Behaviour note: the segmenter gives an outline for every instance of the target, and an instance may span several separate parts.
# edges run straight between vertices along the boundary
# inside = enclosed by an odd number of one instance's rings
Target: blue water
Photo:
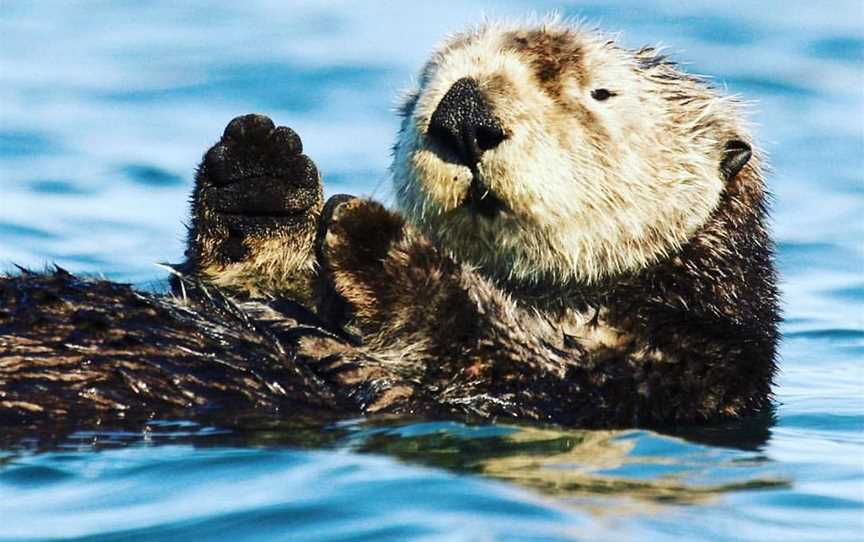
[[[397,123],[391,107],[431,48],[446,33],[486,15],[509,16],[556,9],[620,32],[627,45],[661,42],[693,72],[713,75],[718,84],[753,101],[755,129],[773,164],[774,230],[778,241],[786,320],[775,419],[667,436],[647,431],[585,432],[545,427],[357,420],[314,429],[260,422],[238,432],[180,422],[157,422],[132,433],[87,428],[43,451],[25,447],[0,451],[0,540],[585,540],[864,540],[864,147],[864,5],[860,1],[696,2],[495,2],[375,3],[253,1],[211,4],[184,2],[0,2],[0,270],[12,270],[11,262],[38,267],[53,261],[76,272],[97,273],[158,290],[165,275],[152,262],[180,261],[193,167],[232,116],[258,110],[296,128],[324,173],[327,190],[390,197],[385,169]]]

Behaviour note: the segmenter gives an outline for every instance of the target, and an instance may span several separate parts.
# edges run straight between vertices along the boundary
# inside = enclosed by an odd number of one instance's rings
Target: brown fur
[[[188,256],[175,281],[177,298],[148,296],[111,283],[81,281],[63,273],[2,278],[0,327],[0,417],[17,420],[155,413],[193,415],[203,407],[262,410],[417,414],[489,419],[505,417],[591,427],[650,426],[723,420],[752,414],[770,405],[777,338],[777,292],[760,159],[733,104],[717,96],[704,81],[685,74],[649,48],[630,53],[591,33],[553,26],[515,30],[491,26],[460,35],[435,54],[402,109],[404,123],[395,151],[393,172],[403,213],[395,213],[372,201],[340,197],[322,206],[319,176],[294,133],[261,116],[238,117],[206,156],[196,180]],[[454,81],[473,77],[507,137],[472,169],[459,163],[427,135],[431,114]],[[506,211],[490,218],[473,215],[461,205],[475,174],[506,204]],[[612,83],[606,65],[626,83],[607,108],[590,101],[594,85]],[[285,297],[315,306],[314,315]]]
[[[229,123],[220,141],[207,152],[197,172],[191,206],[192,222],[188,237],[187,260],[184,269],[220,286],[250,295],[277,294],[304,300],[311,299],[315,269],[314,242],[323,205],[323,193],[317,168],[302,151],[302,143],[296,133],[285,127],[276,127],[270,119],[261,115],[244,115]]]
[[[554,98],[560,98],[562,91],[562,86],[568,78],[573,78],[581,85],[585,84],[587,79],[582,62],[582,52],[581,47],[569,34],[568,29],[554,30],[534,29],[536,30],[511,32],[505,39],[505,46],[510,47],[524,57],[530,64],[541,87]]]

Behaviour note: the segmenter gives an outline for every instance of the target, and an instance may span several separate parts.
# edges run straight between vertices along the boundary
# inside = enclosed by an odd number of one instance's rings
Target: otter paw
[[[331,288],[346,302],[349,315],[361,323],[374,323],[384,318],[398,271],[393,267],[407,232],[404,219],[377,202],[343,196],[335,196],[328,202],[322,217],[320,242],[318,258]]]
[[[288,127],[275,127],[273,121],[263,115],[245,115],[234,119],[228,124],[220,141],[207,152],[204,159],[199,189],[199,197],[208,218],[223,224],[230,233],[242,236],[280,233],[286,226],[306,222],[309,214],[321,212],[322,192],[318,171],[311,159],[302,153],[302,144],[298,135]],[[225,253],[229,259],[237,259],[239,254]]]
[[[220,141],[207,151],[198,172],[192,206],[193,223],[188,254],[198,270],[221,284],[241,286],[263,280],[280,281],[293,270],[311,268],[314,261],[314,239],[323,202],[323,192],[318,171],[313,161],[302,152],[302,142],[294,131],[284,126],[276,127],[271,119],[262,115],[251,114],[235,118],[226,127]]]

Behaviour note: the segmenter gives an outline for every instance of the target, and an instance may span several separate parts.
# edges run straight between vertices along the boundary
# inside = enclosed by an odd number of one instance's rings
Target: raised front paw
[[[262,115],[251,114],[235,118],[228,124],[220,141],[207,152],[198,172],[192,204],[192,227],[187,254],[195,269],[213,282],[253,293],[264,291],[284,292],[307,287],[303,275],[311,272],[314,266],[314,242],[318,220],[323,204],[323,194],[318,170],[310,158],[302,153],[302,144],[298,135],[288,127],[276,127],[271,119]]]
[[[319,295],[321,303],[328,305],[318,308],[328,320],[359,320],[366,323],[380,321],[383,308],[391,296],[386,263],[398,246],[405,233],[405,223],[402,217],[384,208],[380,203],[349,196],[339,195],[328,200],[321,219],[321,232],[318,259],[324,271],[323,278],[329,291]]]
[[[400,326],[419,324],[418,312],[432,309],[451,288],[456,265],[452,260],[441,255],[435,246],[405,222],[404,218],[374,201],[334,196],[328,203],[322,216],[322,230],[318,258],[328,285],[343,303],[341,316],[354,324],[362,335],[386,333]],[[321,311],[326,319],[337,320],[326,314],[333,308],[332,304]]]

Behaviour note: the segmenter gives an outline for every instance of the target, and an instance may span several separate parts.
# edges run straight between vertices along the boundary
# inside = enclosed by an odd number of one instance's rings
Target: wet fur
[[[479,265],[490,275],[551,282],[594,282],[646,267],[679,251],[716,208],[725,183],[718,169],[727,141],[737,139],[753,145],[734,99],[722,98],[704,81],[683,73],[652,49],[628,51],[603,34],[553,21],[533,30],[517,25],[489,24],[451,38],[432,57],[402,109],[404,119],[395,150],[392,168],[399,208],[422,230],[440,241],[460,259]],[[510,211],[492,221],[478,219],[460,206],[472,173],[424,134],[439,99],[457,79],[474,78],[509,137],[483,158],[477,168],[486,185],[508,205]],[[615,96],[601,103],[591,98],[592,89],[609,88]],[[750,164],[758,170],[758,156]]]
[[[628,52],[600,34],[557,23],[534,28],[490,24],[453,37],[432,57],[406,101],[392,168],[401,214],[367,200],[342,198],[322,207],[317,171],[288,132],[259,116],[233,123],[205,158],[197,178],[187,261],[178,271],[174,298],[147,296],[116,284],[81,281],[64,273],[1,278],[4,311],[0,315],[0,403],[7,418],[26,419],[87,413],[189,411],[206,407],[307,410],[333,414],[382,412],[490,419],[508,417],[590,427],[647,426],[739,418],[768,406],[775,367],[778,313],[771,240],[766,229],[766,199],[758,156],[733,100],[719,97],[704,81],[685,74],[652,49]],[[472,173],[426,139],[423,132],[436,103],[456,79],[474,76],[509,136],[500,147],[485,154],[478,171],[509,211],[491,223],[460,208]],[[276,194],[292,212],[291,219],[237,222],[215,210],[233,197],[256,210]],[[627,124],[589,100],[591,89],[609,85],[617,94],[607,106],[623,108]],[[101,323],[78,343],[69,338],[91,328],[84,315]],[[286,296],[317,309],[307,314]],[[278,178],[297,189],[283,194]]]

